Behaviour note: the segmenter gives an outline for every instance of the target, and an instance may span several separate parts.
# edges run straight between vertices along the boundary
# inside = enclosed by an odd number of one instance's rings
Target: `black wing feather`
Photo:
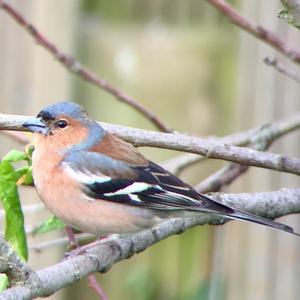
[[[85,192],[91,197],[119,203],[156,209],[173,210],[190,210],[209,211],[216,210],[221,213],[228,214],[233,213],[234,210],[220,203],[215,202],[208,198],[199,194],[191,187],[158,165],[150,161],[148,167],[132,167],[133,170],[137,175],[135,180],[127,179],[117,179],[111,178],[111,180],[107,182],[94,182],[91,184],[85,184]],[[136,200],[129,196],[131,195],[119,194],[117,192],[133,184],[135,182],[148,183],[150,187],[141,191],[133,192],[130,194],[137,196],[140,201]]]
[[[98,198],[103,196],[105,194],[110,193],[114,193],[121,189],[125,188],[130,185],[134,183],[134,181],[133,180],[123,179],[113,179],[111,180],[106,182],[98,183],[100,182],[95,182],[91,184],[86,184],[86,190],[85,190],[88,195],[94,198]]]
[[[86,184],[85,187],[87,194],[96,199],[101,199],[123,204],[137,206],[159,210],[169,211],[174,210],[186,210],[212,213],[233,219],[237,219],[252,222],[271,227],[297,235],[294,231],[292,227],[286,225],[229,207],[225,205],[196,192],[193,188],[159,166],[152,162],[150,162],[148,167],[132,167],[137,176],[136,180],[128,179],[117,179],[111,178],[110,181],[103,183],[95,182],[92,184]],[[149,187],[140,191],[132,192],[128,194],[118,194],[117,192],[137,182],[149,184]]]

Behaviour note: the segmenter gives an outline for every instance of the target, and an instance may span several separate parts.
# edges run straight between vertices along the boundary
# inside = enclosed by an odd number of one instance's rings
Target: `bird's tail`
[[[277,222],[252,214],[235,210],[232,214],[228,214],[227,216],[228,218],[240,220],[259,224],[277,229],[283,231],[293,234],[297,236],[300,236],[300,234],[296,232],[295,232],[293,228],[287,225]]]
[[[209,203],[209,208],[213,210],[211,212],[217,215],[225,216],[230,219],[242,220],[243,221],[255,223],[259,224],[273,228],[290,233],[297,236],[300,236],[300,234],[296,232],[295,232],[293,228],[287,225],[277,222],[271,220],[266,218],[262,217],[246,212],[230,207],[217,201],[202,195],[201,196],[202,200],[206,199]]]

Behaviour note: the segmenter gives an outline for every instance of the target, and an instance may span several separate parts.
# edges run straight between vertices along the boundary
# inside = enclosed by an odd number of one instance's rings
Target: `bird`
[[[67,225],[77,230],[102,236],[137,232],[154,226],[167,219],[194,216],[200,213],[207,213],[219,216],[226,219],[235,219],[260,224],[293,234],[298,235],[290,226],[231,207],[197,192],[194,188],[160,166],[144,157],[133,145],[108,132],[97,122],[89,117],[88,113],[78,104],[68,101],[53,104],[46,107],[39,112],[36,117],[29,119],[21,125],[25,128],[34,133],[34,151],[32,155],[32,165],[34,184],[41,199],[49,210]]]

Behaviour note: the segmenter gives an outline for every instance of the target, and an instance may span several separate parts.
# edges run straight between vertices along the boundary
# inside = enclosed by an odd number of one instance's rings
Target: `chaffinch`
[[[148,160],[132,145],[107,132],[95,121],[91,119],[83,108],[77,104],[70,102],[63,102],[46,107],[35,117],[22,125],[26,128],[35,133],[35,148],[32,159],[33,175],[36,188],[41,198],[50,211],[57,216],[68,225],[79,230],[100,235],[105,235],[113,233],[128,233],[151,227],[167,218],[192,216],[197,212],[210,213],[231,219],[237,219],[257,223],[295,234],[291,227],[230,207],[198,193],[193,188],[158,165]]]

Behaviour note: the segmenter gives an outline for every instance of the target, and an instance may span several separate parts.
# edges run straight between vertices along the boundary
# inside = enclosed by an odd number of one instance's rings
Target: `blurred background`
[[[202,136],[213,135],[224,136],[292,115],[299,107],[299,85],[263,63],[264,57],[277,58],[296,71],[298,70],[272,49],[248,34],[236,28],[204,1],[188,0],[132,0],[114,1],[104,0],[18,1],[9,1],[42,32],[62,50],[73,55],[86,66],[114,85],[137,99],[175,130]],[[300,299],[299,277],[300,273],[300,241],[290,235],[261,227],[234,221],[220,227],[206,226],[194,228],[179,236],[172,237],[123,262],[114,265],[108,273],[96,275],[110,299],[181,300]],[[44,106],[58,101],[71,99],[83,105],[95,119],[141,128],[154,129],[152,125],[135,111],[106,93],[70,73],[58,63],[4,12],[0,10],[0,111],[4,113],[34,115]],[[279,0],[238,0],[230,2],[245,16],[276,33],[292,47],[299,47],[300,32],[288,25],[276,16],[281,5]],[[253,168],[224,191],[234,192],[256,192],[299,186],[299,177]],[[226,163],[210,160],[193,166],[184,171],[181,177],[193,186]],[[48,247],[41,252],[30,250],[30,265],[35,269],[43,268],[61,260],[65,247]],[[93,291],[87,287],[87,280],[82,281],[53,295],[50,299],[97,299]],[[299,134],[294,133],[272,146],[271,151],[299,156]],[[159,149],[139,149],[155,162],[163,162],[181,153]],[[22,145],[0,134],[0,155],[4,155],[12,148],[23,149]],[[24,187],[21,191],[21,198],[24,205],[40,201],[32,188]],[[49,215],[46,211],[26,215],[26,224],[37,225]],[[31,246],[65,234],[61,232],[29,239]],[[299,231],[299,217],[290,216],[281,219]]]

